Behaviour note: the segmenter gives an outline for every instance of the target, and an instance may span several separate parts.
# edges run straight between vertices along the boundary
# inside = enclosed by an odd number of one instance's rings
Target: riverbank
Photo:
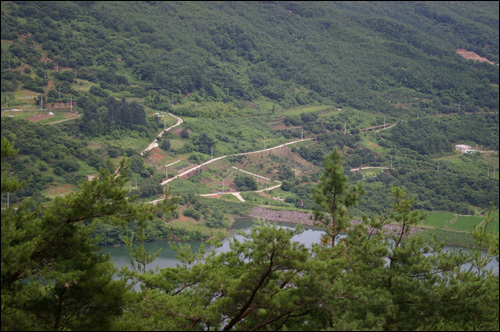
[[[296,211],[286,210],[275,210],[263,207],[255,207],[250,211],[249,216],[251,218],[255,218],[268,221],[272,221],[284,223],[289,224],[299,224],[307,226],[314,226],[314,219],[312,213],[308,213]],[[394,236],[398,235],[401,227],[398,225],[384,225],[383,229],[386,234]],[[413,227],[410,232],[410,236],[424,231],[424,228]],[[351,220],[351,225],[355,225],[360,223],[360,220]]]

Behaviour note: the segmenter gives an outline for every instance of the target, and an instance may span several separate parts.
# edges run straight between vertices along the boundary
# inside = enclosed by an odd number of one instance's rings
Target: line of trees
[[[146,126],[146,114],[143,106],[134,101],[129,103],[123,99],[119,101],[113,98],[108,98],[99,104],[97,104],[87,97],[81,97],[78,102],[83,110],[83,114],[80,126],[82,131],[92,136],[97,136],[109,134],[115,130],[126,129],[124,128],[140,130],[142,128],[145,133],[149,132]]]

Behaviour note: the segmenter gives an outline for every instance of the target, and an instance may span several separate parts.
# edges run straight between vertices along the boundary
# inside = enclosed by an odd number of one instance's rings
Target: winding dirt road
[[[177,175],[162,182],[161,181],[161,185],[164,185],[174,180],[190,173],[196,170],[213,162],[226,158],[226,157],[239,156],[270,151],[276,149],[289,145],[294,144],[305,141],[312,140],[312,138],[306,138],[308,139],[303,139],[282,144],[274,147],[256,151],[226,155],[215,158],[193,167],[192,168]]]
[[[180,125],[183,121],[181,118],[174,115],[170,113],[168,113],[168,114],[176,119],[177,119],[177,123],[174,125],[161,131],[155,140],[142,152],[141,151],[141,156],[144,156],[145,153],[156,147],[158,147],[158,138],[161,138],[164,132],[168,131]]]
[[[199,165],[193,167],[171,178],[167,179],[160,184],[164,185],[172,181],[188,174],[202,167],[219,160],[223,159],[227,157],[236,156],[242,156],[252,154],[265,152],[280,148],[289,145],[294,144],[305,141],[312,140],[312,138],[308,138],[286,143],[273,147],[261,150],[254,151],[234,154],[221,156],[216,158],[214,158]],[[158,139],[162,136],[164,132],[168,131],[180,125],[183,121],[181,118],[170,113],[167,113],[171,116],[177,119],[177,123],[174,125],[161,131],[157,137],[141,154],[142,155],[154,148],[158,146]],[[224,193],[219,193],[201,194],[200,196],[208,197],[213,196],[224,194],[231,194],[238,198],[239,201],[245,202],[245,201],[239,192],[222,192]],[[278,183],[277,185],[267,188],[255,191],[253,192],[260,192],[269,191],[280,187],[283,183]],[[263,179],[271,180],[262,176],[238,169],[238,170]],[[148,203],[154,204],[165,199],[157,199],[159,200],[154,200]],[[172,165],[180,161],[180,160],[174,162],[166,166]]]

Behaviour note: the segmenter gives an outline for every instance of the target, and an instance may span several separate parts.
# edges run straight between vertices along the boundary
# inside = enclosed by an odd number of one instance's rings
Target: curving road
[[[164,185],[172,181],[190,173],[202,167],[219,160],[223,159],[227,157],[236,156],[240,156],[269,151],[283,147],[289,145],[294,144],[305,141],[312,140],[312,138],[307,138],[286,143],[273,147],[261,150],[254,151],[221,156],[210,160],[205,162],[179,174],[160,183]],[[175,127],[179,126],[183,121],[181,118],[170,113],[167,113],[171,116],[177,119],[177,123],[171,127],[167,128],[160,132],[156,139],[140,154],[143,155],[148,151],[158,146],[158,138],[162,136],[165,131],[168,131]],[[222,193],[201,194],[200,196],[206,196],[206,197],[219,195],[224,194],[231,194],[238,198],[240,201],[245,202],[245,201],[239,192],[224,192]],[[253,192],[260,192],[269,191],[280,187],[282,183],[277,184],[277,185],[267,188],[255,191]],[[268,180],[271,180],[262,176],[238,169],[243,172]],[[164,198],[151,201],[148,203],[155,204],[164,200]],[[173,165],[181,160],[176,161],[166,166]]]
[[[174,125],[161,131],[155,140],[142,152],[141,151],[141,156],[142,156],[148,151],[156,147],[158,147],[158,138],[161,138],[164,132],[168,131],[175,127],[179,126],[183,121],[181,118],[174,115],[170,113],[168,113],[168,114],[176,119],[177,119],[177,123]]]
[[[160,183],[162,185],[166,184],[170,182],[202,167],[218,160],[233,156],[239,156],[251,154],[264,152],[269,151],[286,146],[287,145],[295,144],[303,141],[312,140],[312,138],[306,138],[308,139],[303,139],[291,142],[286,143],[270,148],[249,152],[226,155],[215,158],[205,162],[179,174]]]

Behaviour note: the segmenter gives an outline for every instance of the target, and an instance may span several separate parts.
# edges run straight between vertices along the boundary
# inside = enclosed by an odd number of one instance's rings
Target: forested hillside
[[[493,158],[476,164],[477,171],[455,177],[456,167],[445,160],[436,181],[424,181],[440,158],[452,152],[454,144],[467,143],[498,152],[498,114],[498,96],[498,3],[492,2],[140,2],[15,2],[2,2],[2,109],[25,111],[8,115],[39,122],[37,110],[62,111],[59,121],[74,120],[58,126],[63,132],[53,134],[33,125],[2,122],[2,136],[9,137],[22,153],[21,160],[13,163],[9,169],[20,171],[23,180],[33,176],[34,183],[10,198],[16,203],[19,196],[38,196],[52,184],[62,183],[71,186],[98,171],[107,157],[116,158],[125,154],[134,159],[132,178],[141,198],[153,197],[161,193],[159,163],[150,158],[143,161],[139,153],[167,123],[159,112],[168,111],[186,118],[180,136],[171,134],[159,143],[165,162],[177,158],[199,164],[215,151],[216,155],[256,150],[260,147],[306,136],[314,138],[316,145],[296,147],[292,152],[304,160],[303,171],[312,173],[298,181],[291,170],[297,168],[297,162],[274,158],[279,173],[272,178],[287,181],[284,188],[294,194],[288,201],[310,209],[309,182],[317,182],[318,176],[306,162],[321,167],[323,157],[335,145],[341,147],[350,167],[386,165],[394,159],[396,169],[377,178],[369,197],[382,197],[389,194],[389,184],[405,185],[418,195],[417,206],[429,209],[443,209],[470,214],[472,206],[483,208],[499,196],[494,182],[476,177],[490,173],[487,164],[495,166]],[[377,137],[362,132],[363,128],[386,123],[399,125]],[[363,212],[385,209],[385,201],[367,199],[361,206]],[[469,185],[459,193],[444,189],[452,179]],[[457,50],[474,52],[490,62],[466,60]],[[77,138],[69,149],[58,148],[72,141]],[[360,175],[350,174],[354,180],[361,180]],[[436,115],[451,115],[440,120]]]
[[[172,100],[177,101],[184,95],[193,93],[201,100],[252,100],[263,94],[286,108],[318,101],[370,111],[401,115],[407,107],[424,107],[428,99],[436,112],[452,112],[459,102],[467,110],[486,110],[498,108],[498,80],[498,67],[484,63],[468,61],[457,55],[456,49],[468,49],[498,64],[499,49],[498,30],[498,3],[492,2],[313,2],[99,2],[88,1],[64,2],[15,2],[2,2],[2,92],[13,92],[20,86],[55,97],[60,88],[67,100],[68,94],[80,95],[68,85],[75,77],[100,84],[89,92],[98,96],[120,91],[124,96],[147,97],[150,105],[158,109],[169,109]],[[54,79],[55,87],[47,87],[47,79]]]

